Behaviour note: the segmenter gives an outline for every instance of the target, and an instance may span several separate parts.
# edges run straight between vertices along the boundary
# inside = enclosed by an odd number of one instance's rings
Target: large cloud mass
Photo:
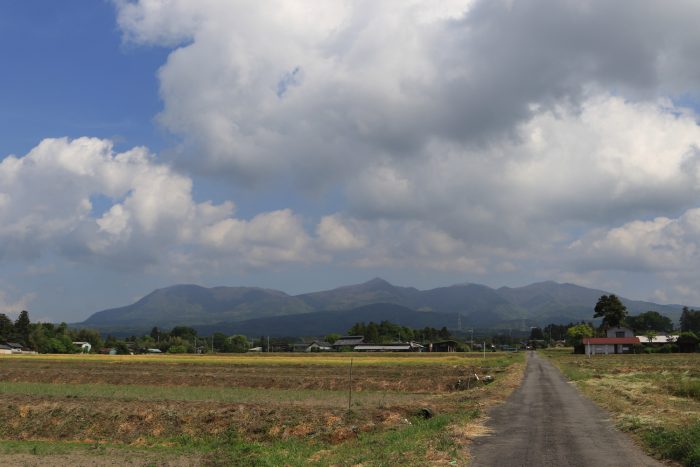
[[[681,104],[698,98],[700,31],[696,26],[700,5],[692,0],[661,4],[654,1],[407,1],[363,2],[141,0],[118,3],[118,21],[127,42],[168,46],[174,49],[159,73],[164,107],[158,122],[183,139],[178,150],[183,166],[251,185],[270,183],[280,177],[290,178],[305,189],[341,193],[338,211],[319,220],[314,241],[317,260],[330,258],[358,266],[404,266],[473,272],[517,271],[518,263],[539,264],[539,270],[563,274],[565,269],[663,271],[666,275],[696,270],[694,221],[700,190],[700,130],[695,113]],[[241,229],[236,220],[216,220],[202,235],[212,245],[277,235],[250,224]],[[285,226],[297,241],[291,252],[276,251],[271,257],[289,261],[309,244],[300,224],[288,220]],[[258,223],[274,233],[290,213],[283,210],[272,223],[263,214]],[[119,209],[102,221],[103,229],[120,229],[123,216]],[[566,257],[568,266],[553,266]],[[224,208],[211,206],[212,216]]]
[[[191,179],[175,172],[169,166],[157,163],[143,147],[115,154],[110,141],[92,138],[66,139],[45,139],[24,157],[9,156],[0,163],[0,258],[37,257],[44,253],[57,253],[74,260],[103,262],[111,267],[137,269],[159,262],[167,262],[170,256],[192,252],[221,254],[236,251],[235,259],[240,267],[265,265],[282,261],[309,259],[307,234],[299,227],[300,220],[288,210],[262,213],[249,220],[234,218],[234,203],[197,202],[193,199]]]
[[[700,303],[700,292],[693,286],[700,273],[700,128],[698,121],[700,30],[700,3],[693,1],[458,0],[345,1],[115,0],[119,26],[127,43],[168,47],[172,51],[158,73],[163,108],[156,121],[176,137],[177,145],[158,156],[141,147],[120,152],[105,138],[45,139],[24,155],[0,159],[0,262],[34,261],[38,271],[54,258],[104,271],[195,273],[280,270],[285,265],[320,264],[319,268],[373,268],[510,279],[522,283],[538,278],[570,278],[601,287],[625,286],[625,275],[633,272],[657,280],[657,298]],[[0,280],[0,311],[16,311],[37,297]],[[217,193],[217,203],[195,185],[211,176],[234,190]],[[244,217],[227,198],[233,193],[253,193]],[[266,193],[269,207],[255,204],[255,194]]]

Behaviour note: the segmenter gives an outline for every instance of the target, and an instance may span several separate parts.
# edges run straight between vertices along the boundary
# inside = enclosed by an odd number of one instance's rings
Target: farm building
[[[414,342],[409,342],[407,343],[379,344],[359,344],[354,347],[354,351],[361,352],[422,352],[423,346]]]
[[[604,354],[614,354],[631,353],[633,350],[633,345],[641,343],[637,337],[617,337],[609,338],[584,338],[583,343],[585,347],[585,355]]]
[[[333,347],[330,343],[323,341],[319,341],[317,340],[310,343],[299,343],[293,344],[292,349],[293,352],[319,352],[332,351]]]
[[[334,342],[332,346],[334,350],[353,350],[355,346],[359,345],[364,343],[364,336],[342,336]]]
[[[635,336],[640,340],[640,343],[650,345],[655,345],[655,346],[675,343],[678,339],[679,335],[658,335],[651,338],[651,340],[648,336],[640,335]]]
[[[325,341],[314,341],[310,344],[309,344],[305,350],[305,352],[311,352],[332,351],[334,347],[329,343]]]
[[[447,341],[434,342],[428,345],[428,351],[433,352],[456,352],[458,344],[455,340],[445,340]]]
[[[73,342],[73,346],[74,345],[81,348],[81,353],[90,353],[92,347],[90,343],[81,341],[76,341],[78,342]]]
[[[607,337],[601,338],[584,338],[583,343],[585,347],[585,354],[590,356],[596,354],[613,354],[632,353],[634,344],[640,344],[640,339],[636,337],[631,329],[619,327],[611,328],[607,331]]]

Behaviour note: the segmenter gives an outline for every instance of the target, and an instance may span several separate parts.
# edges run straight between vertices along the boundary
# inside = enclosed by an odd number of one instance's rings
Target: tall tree
[[[14,326],[12,321],[4,314],[0,312],[0,339],[4,340],[8,340],[14,331]]]
[[[620,326],[627,316],[627,310],[625,306],[615,294],[601,296],[595,306],[594,311],[595,311],[594,318],[602,318],[602,325],[605,327],[615,327]]]
[[[697,334],[700,333],[700,310],[689,309],[686,305],[683,309],[680,319],[681,331],[686,332],[693,332]]]
[[[30,325],[31,323],[28,314],[27,310],[22,310],[19,315],[14,324],[14,330],[17,335],[22,339],[24,345],[28,345],[30,330]]]
[[[661,332],[671,332],[673,329],[673,324],[670,318],[666,317],[655,311],[648,311],[636,316],[630,316],[625,320],[627,325],[636,331],[640,332],[649,330]]]

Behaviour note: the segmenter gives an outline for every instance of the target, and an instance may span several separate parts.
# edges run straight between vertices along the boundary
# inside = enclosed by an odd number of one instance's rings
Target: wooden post
[[[349,383],[348,404],[348,411],[352,410],[351,409],[352,395],[352,371],[353,359],[352,356],[350,360],[349,373]]]

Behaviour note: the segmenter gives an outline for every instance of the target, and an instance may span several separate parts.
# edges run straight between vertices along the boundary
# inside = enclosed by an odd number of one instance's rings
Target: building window
[[[615,337],[620,338],[626,337],[625,336],[625,332],[623,331],[616,331],[615,333]]]

